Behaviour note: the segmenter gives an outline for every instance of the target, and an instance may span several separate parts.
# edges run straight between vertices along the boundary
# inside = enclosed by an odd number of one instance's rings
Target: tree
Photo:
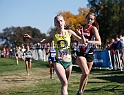
[[[28,26],[24,27],[12,27],[8,28],[8,27],[4,29],[3,28],[3,33],[0,33],[0,40],[4,41],[4,43],[3,44],[7,46],[17,46],[22,44],[23,43],[28,43],[31,42],[27,39],[23,39],[24,34],[26,34],[26,33],[30,35],[35,38],[42,38],[42,39],[46,38],[46,34],[45,33],[41,33],[40,30],[39,30],[35,28],[29,27],[31,26]]]
[[[116,35],[123,34],[124,34],[123,30],[124,31],[123,23],[124,25],[124,5],[123,7],[124,3],[124,0],[88,0],[89,4],[88,6],[90,7],[90,10],[95,12],[97,16],[97,20],[99,24],[100,28],[100,31],[99,31],[102,38],[102,42],[103,41],[107,38],[112,39],[110,38],[114,38]]]
[[[76,14],[72,14],[70,11],[66,11],[62,12],[62,11],[58,13],[58,14],[63,16],[65,21],[66,21],[65,29],[66,28],[67,29],[71,29],[75,31],[76,33],[77,25],[79,24],[83,25],[87,22],[85,22],[85,18],[88,12],[89,12],[89,8],[81,8],[81,6],[78,10],[79,13],[75,15]],[[54,31],[56,31],[56,28],[51,27],[47,33],[49,34]],[[73,41],[73,40],[72,39],[72,41]]]
[[[76,31],[77,26],[76,28],[77,24],[79,24],[83,25],[87,22],[85,22],[85,18],[88,12],[89,12],[89,8],[83,8],[79,7],[78,11],[79,13],[75,15],[73,14],[69,11],[65,12],[67,11],[57,13],[61,15],[64,17],[65,21],[66,21],[70,24],[72,25],[72,30]]]

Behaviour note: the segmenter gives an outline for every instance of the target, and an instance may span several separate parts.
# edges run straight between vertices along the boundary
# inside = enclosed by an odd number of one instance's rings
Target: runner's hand
[[[30,40],[31,36],[28,34],[24,34],[24,38],[29,38]]]
[[[82,36],[83,34],[83,26],[80,25],[80,23],[77,27],[77,30],[78,34]]]

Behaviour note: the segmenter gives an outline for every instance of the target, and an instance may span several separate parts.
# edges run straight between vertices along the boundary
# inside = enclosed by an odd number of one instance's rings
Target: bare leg
[[[18,65],[18,57],[16,55],[16,62]]]
[[[89,77],[87,76],[84,82],[83,89],[82,87],[82,91],[83,93],[86,86],[88,81],[88,78]],[[89,74],[88,75],[90,74],[90,71],[92,67],[93,63],[94,62],[87,62],[88,67],[89,71]]]
[[[124,55],[122,58],[122,67],[124,71]]]
[[[28,62],[28,68],[31,68],[32,67],[32,63],[30,62]]]
[[[72,66],[68,67],[67,72],[67,76],[65,70],[61,64],[57,63],[55,63],[54,66],[54,68],[58,77],[61,82],[62,85],[61,90],[61,95],[68,95],[68,90],[67,92],[68,84],[68,78],[69,78]]]
[[[22,60],[25,61],[24,55],[23,57],[22,55]]]
[[[66,68],[66,77],[68,81],[69,79],[71,74],[72,68],[72,66],[68,66],[70,67]]]
[[[50,60],[49,64],[50,72],[50,77],[52,80],[52,74],[53,68],[53,64]]]
[[[26,67],[26,71],[29,76],[28,67],[28,61],[25,62]]]
[[[84,92],[84,90],[88,80],[88,76],[92,67],[93,62],[87,62],[85,58],[86,57],[79,56],[81,57],[77,57],[77,60],[76,58],[77,63],[81,69],[82,71],[81,80],[80,78],[79,92]]]

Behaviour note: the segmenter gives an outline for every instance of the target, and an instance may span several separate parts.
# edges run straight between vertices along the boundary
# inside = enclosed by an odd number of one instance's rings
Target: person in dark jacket
[[[121,62],[120,55],[122,51],[122,44],[118,36],[119,35],[116,35],[114,43],[112,44],[112,48],[115,53],[114,62],[113,60],[114,64],[113,63],[114,67],[115,70],[120,67]]]

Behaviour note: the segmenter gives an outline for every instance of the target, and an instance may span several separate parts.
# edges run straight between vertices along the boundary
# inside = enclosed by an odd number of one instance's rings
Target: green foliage
[[[121,34],[124,35],[124,26],[123,28],[124,22],[124,5],[123,7],[124,3],[124,0],[88,0],[89,4],[89,8],[90,6],[92,11],[93,9],[94,11],[97,15],[97,20],[99,24],[100,28],[100,32],[99,30],[102,40],[103,41],[108,38],[109,40],[113,38],[117,35]]]
[[[69,27],[65,27],[68,28],[70,28],[70,26],[72,30],[76,31],[77,25],[78,24],[85,24],[85,18],[86,14],[90,11],[95,12],[96,16],[97,14],[97,19],[96,19],[100,27],[99,32],[102,40],[103,46],[104,44],[105,39],[109,39],[110,40],[115,37],[115,36],[120,34],[124,35],[124,26],[123,28],[124,22],[124,0],[88,0],[89,4],[88,3],[88,8],[83,8],[79,7],[78,12],[80,13],[76,14],[73,14],[69,11],[67,11],[57,13],[63,15],[64,19],[69,23]],[[23,35],[26,33],[30,34],[32,37],[39,38],[46,38],[46,34],[43,33],[43,34],[37,29],[36,28],[32,28],[29,26],[25,27],[12,27],[3,29],[4,32],[2,33],[0,33],[0,41],[5,41],[5,43],[3,44],[10,45],[19,45],[20,43],[29,42],[29,40],[24,41],[23,39]],[[56,30],[56,29],[51,27],[48,31],[48,34]]]
[[[41,33],[40,30],[39,30],[35,28],[29,27],[31,26],[28,26],[24,27],[12,27],[3,29],[3,33],[0,33],[0,39],[6,42],[2,44],[9,46],[11,45],[12,46],[17,46],[22,44],[23,43],[27,43],[32,42],[27,39],[23,39],[24,34],[26,34],[26,33],[30,35],[35,38],[42,38],[40,39],[46,38],[46,34],[45,33]]]
[[[58,13],[63,16],[66,22],[67,21],[72,27],[71,29],[75,31],[76,31],[77,26],[76,28],[76,26],[79,24],[83,25],[87,22],[85,22],[85,17],[89,11],[89,9],[87,8],[81,8],[81,6],[78,10],[79,13],[77,14],[73,14],[69,11],[65,12],[67,11],[61,12]]]

